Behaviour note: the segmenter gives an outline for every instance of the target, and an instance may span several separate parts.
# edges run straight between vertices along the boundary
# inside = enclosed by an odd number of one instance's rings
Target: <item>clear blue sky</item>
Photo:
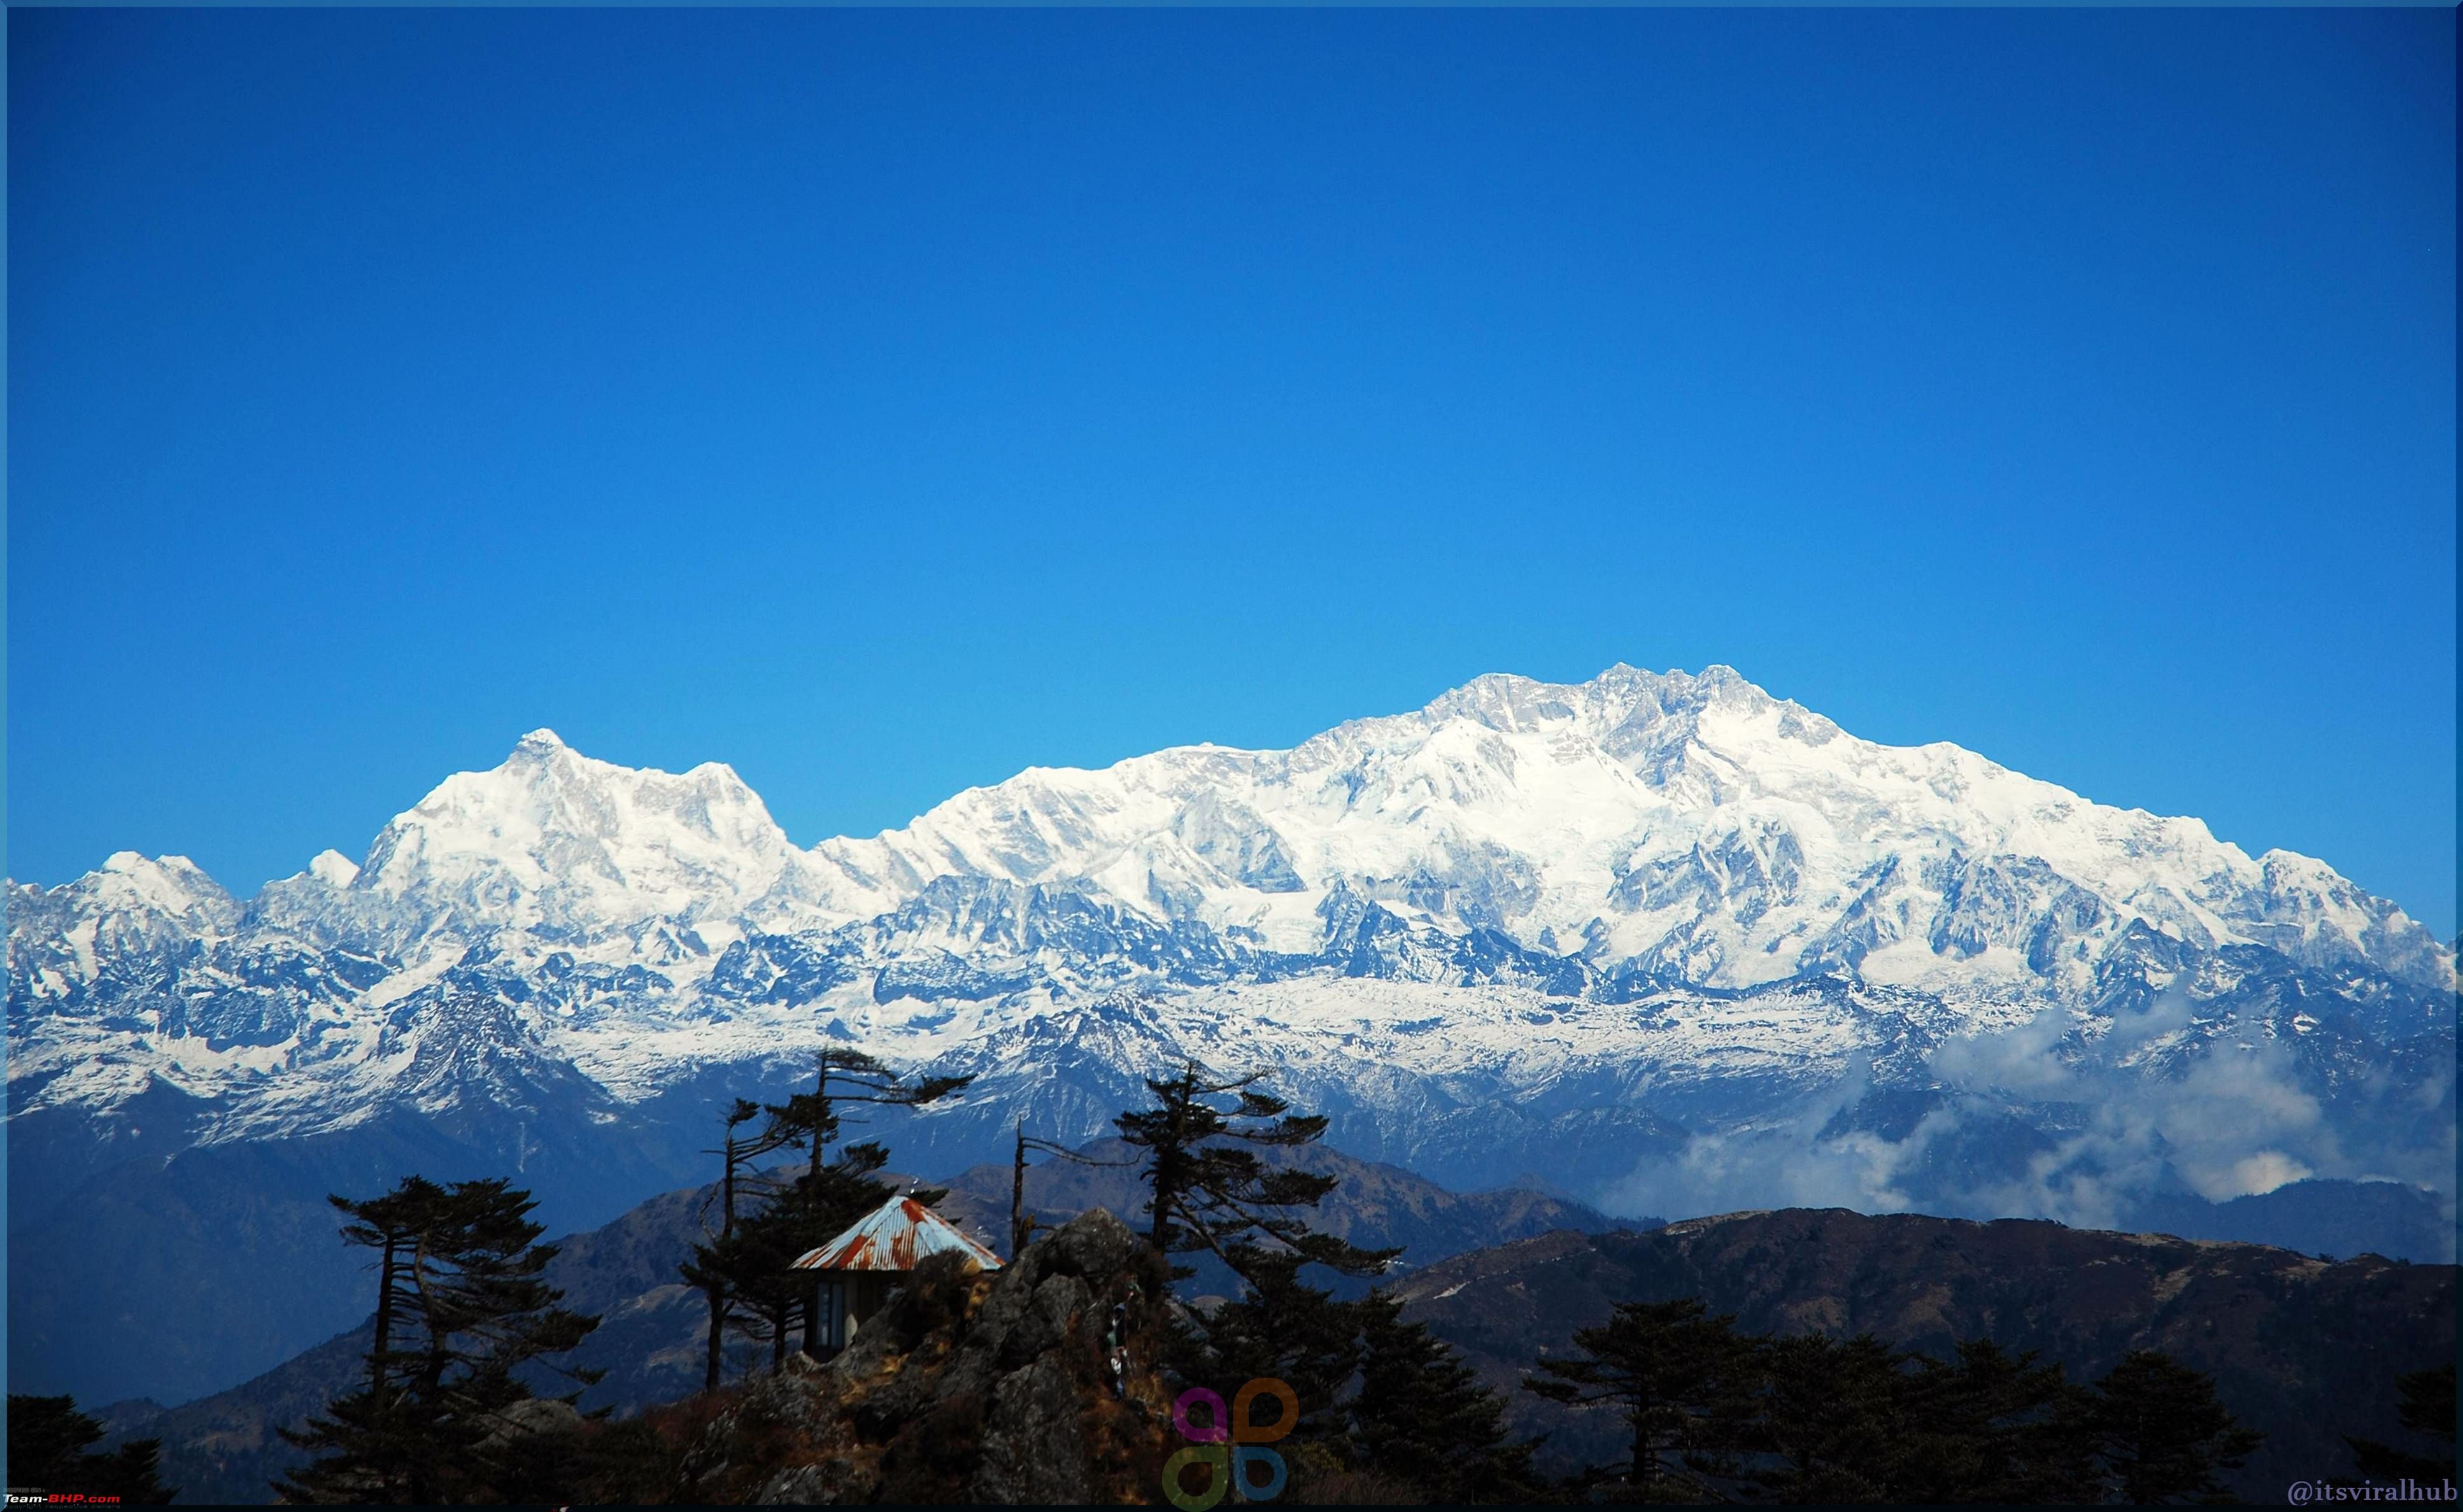
[[[1721,661],[1876,740],[1951,740],[2103,801],[2204,816],[2228,839],[2315,853],[2448,934],[2456,927],[2454,12],[1099,12],[68,11],[9,12],[9,871],[57,883],[121,848],[187,853],[243,894],[330,845],[351,853],[449,770],[491,766],[534,725],[628,765],[734,764],[800,842],[897,824],[955,790],[1035,764],[1101,764],[1175,742],[1279,745],[1497,669],[1554,679]]]

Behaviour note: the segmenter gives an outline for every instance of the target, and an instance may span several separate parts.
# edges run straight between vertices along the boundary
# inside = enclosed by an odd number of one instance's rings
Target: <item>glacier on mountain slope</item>
[[[915,1121],[903,1139],[966,1156],[1021,1109],[1063,1137],[1096,1133],[1143,1074],[1192,1054],[1225,1066],[1267,1063],[1337,1121],[1338,1143],[1460,1181],[1558,1170],[1606,1193],[1640,1168],[1748,1187],[1760,1152],[1820,1149],[1843,1161],[1840,1200],[1913,1203],[1999,1118],[2000,1207],[2089,1216],[2088,1188],[2119,1170],[2222,1195],[2297,1171],[2435,1181],[2452,1164],[2454,949],[2318,861],[2278,851],[2254,859],[2195,821],[2103,807],[1949,745],[1883,747],[1715,666],[1697,676],[1618,667],[1577,686],[1486,676],[1410,714],[1351,722],[1283,752],[1176,747],[1093,771],[1038,768],[953,797],[900,831],[796,848],[733,770],[638,771],[589,759],[535,730],[493,771],[456,774],[386,827],[358,864],[331,852],[241,905],[183,858],[119,855],[72,884],[10,888],[10,1112],[110,1112],[160,1086],[195,1100],[198,1144],[340,1131],[403,1108],[431,1118],[517,1112],[525,1141],[543,1121],[621,1120],[714,1068],[788,1064],[827,1038],[983,1074],[966,1107]],[[2172,1110],[2125,1127],[2095,1112],[2113,1101]]]

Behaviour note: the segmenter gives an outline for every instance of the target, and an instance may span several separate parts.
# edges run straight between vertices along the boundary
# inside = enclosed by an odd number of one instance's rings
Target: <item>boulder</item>
[[[1039,1284],[1016,1323],[999,1344],[1002,1362],[1014,1369],[1058,1346],[1068,1334],[1074,1321],[1087,1309],[1093,1299],[1085,1282],[1076,1275],[1055,1275]]]
[[[1081,1504],[1093,1499],[1080,1419],[1080,1396],[1069,1372],[1059,1360],[1048,1353],[999,1381],[982,1438],[979,1460],[969,1489],[974,1502],[1000,1504]]]

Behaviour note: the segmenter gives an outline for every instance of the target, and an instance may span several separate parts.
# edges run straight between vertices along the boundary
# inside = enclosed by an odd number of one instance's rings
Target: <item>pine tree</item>
[[[394,1191],[373,1199],[357,1200],[330,1195],[327,1201],[349,1218],[340,1233],[346,1244],[379,1250],[379,1284],[370,1363],[370,1390],[381,1389],[390,1366],[393,1326],[408,1284],[403,1263],[416,1242],[422,1215],[434,1212],[447,1194],[434,1183],[415,1175],[403,1179]]]
[[[2132,1351],[2096,1385],[2090,1421],[2108,1486],[2129,1504],[2158,1504],[2179,1501],[2215,1501],[2232,1500],[2214,1473],[2239,1467],[2263,1439],[2261,1434],[2240,1427],[2215,1398],[2212,1378],[2156,1351]]]
[[[739,1190],[751,1180],[754,1161],[795,1144],[795,1131],[774,1116],[748,1130],[765,1115],[761,1104],[737,1097],[723,1116],[723,1146],[708,1153],[721,1156],[721,1179],[712,1198],[722,1214],[717,1231],[692,1248],[690,1258],[678,1266],[682,1279],[704,1293],[708,1310],[704,1390],[715,1390],[719,1385],[728,1324],[743,1304],[737,1283],[750,1269],[745,1242],[737,1238]]]
[[[1303,1260],[1297,1252],[1240,1245],[1230,1250],[1246,1284],[1240,1296],[1218,1306],[1208,1319],[1194,1357],[1186,1354],[1172,1362],[1189,1378],[1209,1381],[1229,1400],[1240,1385],[1252,1379],[1279,1378],[1294,1390],[1301,1413],[1290,1432],[1296,1443],[1327,1438],[1342,1432],[1342,1415],[1337,1400],[1356,1372],[1361,1357],[1358,1311],[1298,1278]]]
[[[1960,1341],[1950,1363],[1920,1356],[1899,1382],[1905,1405],[1899,1420],[1916,1428],[1915,1441],[1924,1459],[1925,1499],[1969,1503],[2038,1503],[2092,1501],[2098,1490],[2091,1460],[2093,1437],[2087,1395],[2069,1383],[2059,1366],[2037,1366],[2034,1352],[2013,1355],[1989,1340]]]
[[[506,1477],[516,1407],[534,1396],[521,1371],[578,1346],[599,1321],[559,1307],[561,1294],[543,1278],[557,1247],[536,1242],[544,1228],[530,1218],[535,1201],[502,1178],[463,1181],[447,1188],[411,1177],[382,1199],[335,1203],[357,1220],[345,1230],[347,1242],[368,1244],[367,1231],[397,1238],[374,1244],[391,1256],[379,1312],[386,1318],[385,1337],[369,1351],[370,1384],[336,1401],[302,1430],[282,1430],[284,1438],[319,1456],[275,1486],[288,1501],[380,1502],[494,1500]],[[598,1378],[595,1372],[562,1371],[581,1387]]]
[[[105,1432],[99,1421],[76,1410],[73,1397],[11,1393],[7,1398],[7,1441],[6,1484],[13,1489],[34,1489],[128,1504],[167,1504],[179,1492],[159,1484],[160,1438],[132,1439],[108,1454],[90,1452]]]
[[[1529,1468],[1535,1445],[1514,1439],[1504,1424],[1504,1404],[1424,1324],[1403,1322],[1401,1302],[1380,1288],[1353,1306],[1361,1324],[1359,1385],[1348,1411],[1351,1436],[1361,1457],[1378,1473],[1416,1486],[1434,1502],[1506,1501],[1527,1499],[1535,1490]]]
[[[1732,1315],[1709,1316],[1698,1298],[1662,1303],[1619,1303],[1606,1324],[1576,1330],[1573,1337],[1580,1358],[1540,1361],[1541,1376],[1526,1377],[1525,1386],[1538,1395],[1564,1403],[1609,1402],[1621,1408],[1631,1435],[1624,1478],[1644,1496],[1666,1494],[1661,1481],[1697,1491],[1739,1474],[1735,1457],[1743,1445],[1756,1379],[1760,1339],[1736,1333]]]
[[[1195,1273],[1169,1263],[1172,1255],[1210,1252],[1241,1282],[1241,1295],[1201,1319],[1186,1313],[1168,1323],[1163,1363],[1184,1378],[1219,1383],[1228,1401],[1247,1380],[1267,1377],[1283,1380],[1298,1398],[1299,1416],[1288,1436],[1302,1444],[1323,1440],[1342,1431],[1337,1401],[1360,1360],[1359,1315],[1299,1276],[1312,1263],[1352,1275],[1380,1272],[1400,1249],[1367,1250],[1310,1229],[1304,1215],[1338,1185],[1338,1177],[1301,1171],[1269,1169],[1255,1149],[1304,1146],[1321,1137],[1327,1119],[1292,1113],[1284,1099],[1254,1090],[1263,1073],[1221,1080],[1191,1061],[1177,1077],[1146,1082],[1159,1106],[1123,1114],[1114,1121],[1127,1143],[1144,1153],[1143,1173],[1148,1184],[1149,1257],[1159,1285]]]
[[[887,1151],[875,1142],[842,1146],[838,1156],[821,1168],[765,1191],[755,1208],[739,1218],[730,1238],[707,1249],[696,1247],[696,1264],[717,1273],[729,1298],[729,1321],[752,1337],[767,1342],[774,1369],[783,1362],[791,1336],[808,1307],[816,1277],[792,1269],[796,1260],[839,1234],[889,1198],[892,1189],[874,1176],[887,1164]]]
[[[1310,1230],[1297,1209],[1316,1206],[1339,1182],[1335,1177],[1296,1170],[1271,1170],[1250,1147],[1297,1147],[1321,1138],[1328,1121],[1321,1115],[1292,1115],[1284,1099],[1254,1090],[1264,1072],[1220,1080],[1192,1061],[1174,1078],[1145,1082],[1160,1106],[1121,1115],[1114,1121],[1125,1141],[1145,1152],[1150,1245],[1161,1256],[1210,1250],[1238,1274],[1242,1257],[1288,1251],[1348,1275],[1378,1273],[1401,1249],[1367,1250]],[[1234,1097],[1235,1107],[1217,1108],[1215,1098]]]
[[[1805,1333],[1770,1339],[1762,1349],[1762,1393],[1752,1440],[1770,1458],[1749,1479],[1767,1500],[1795,1504],[1855,1504],[1916,1500],[1914,1489],[1930,1471],[1907,1415],[1905,1354],[1866,1333],[1841,1341]]]
[[[2456,1368],[2451,1364],[2400,1376],[2396,1382],[2400,1397],[2398,1415],[2403,1427],[2446,1440],[2450,1450],[2443,1458],[2413,1454],[2374,1440],[2346,1436],[2360,1475],[2366,1481],[2392,1483],[2408,1478],[2431,1485],[2454,1480],[2457,1462],[2452,1450],[2456,1432]]]

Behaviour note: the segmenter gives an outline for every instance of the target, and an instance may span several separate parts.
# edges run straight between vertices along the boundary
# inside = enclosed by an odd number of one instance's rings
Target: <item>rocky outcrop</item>
[[[1029,1504],[1150,1500],[1167,1452],[1168,1398],[1150,1363],[1163,1328],[1161,1279],[1120,1220],[1096,1208],[1050,1234],[999,1272],[984,1273],[960,1255],[935,1256],[826,1367],[795,1355],[788,1369],[756,1381],[712,1417],[681,1466],[679,1492],[696,1501],[832,1505],[877,1501]]]

